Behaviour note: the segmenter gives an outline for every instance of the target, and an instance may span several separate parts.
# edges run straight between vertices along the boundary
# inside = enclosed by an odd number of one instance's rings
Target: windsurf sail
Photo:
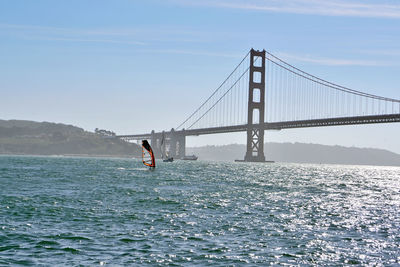
[[[155,160],[152,148],[151,147],[147,140],[143,140],[142,143],[142,160],[143,164],[152,168],[155,168]]]

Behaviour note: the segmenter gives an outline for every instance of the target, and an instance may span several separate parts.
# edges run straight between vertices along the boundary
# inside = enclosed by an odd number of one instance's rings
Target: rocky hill
[[[21,154],[44,155],[85,155],[139,157],[141,149],[138,145],[125,142],[113,137],[88,132],[75,126],[57,123],[28,121],[20,120],[0,120],[0,154]]]

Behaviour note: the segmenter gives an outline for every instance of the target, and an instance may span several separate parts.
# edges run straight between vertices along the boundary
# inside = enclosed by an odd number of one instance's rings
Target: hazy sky
[[[96,127],[115,131],[119,134],[140,133],[176,127],[215,90],[250,48],[265,49],[308,72],[339,84],[369,93],[400,99],[400,1],[322,0],[197,0],[113,0],[0,0],[0,119],[20,119],[68,123],[93,131]],[[308,142],[352,146],[387,148],[400,154],[400,124],[333,127],[309,129],[297,129],[266,133],[266,141]],[[228,134],[222,136],[188,137],[188,145],[245,143],[245,134]]]

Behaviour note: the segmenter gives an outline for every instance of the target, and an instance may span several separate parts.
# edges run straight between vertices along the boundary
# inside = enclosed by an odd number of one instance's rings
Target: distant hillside
[[[348,147],[298,143],[265,143],[265,149],[266,159],[278,162],[307,163],[343,164],[367,165],[400,166],[400,155],[389,151],[380,149]],[[236,159],[243,159],[246,149],[245,145],[233,144],[222,146],[207,146],[191,148],[187,148],[187,154],[196,154],[201,160],[226,161],[232,161]]]
[[[93,155],[116,156],[130,156],[128,157],[140,156],[140,148],[138,145],[125,142],[115,138],[106,137],[93,133],[85,131],[83,129],[70,125],[55,123],[18,120],[0,120],[0,154],[22,154],[45,155]]]

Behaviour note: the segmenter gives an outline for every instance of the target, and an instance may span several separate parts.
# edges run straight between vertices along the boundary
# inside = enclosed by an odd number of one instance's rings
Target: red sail
[[[143,164],[150,167],[155,168],[155,160],[152,148],[151,147],[147,140],[143,140],[142,143],[142,158]]]

